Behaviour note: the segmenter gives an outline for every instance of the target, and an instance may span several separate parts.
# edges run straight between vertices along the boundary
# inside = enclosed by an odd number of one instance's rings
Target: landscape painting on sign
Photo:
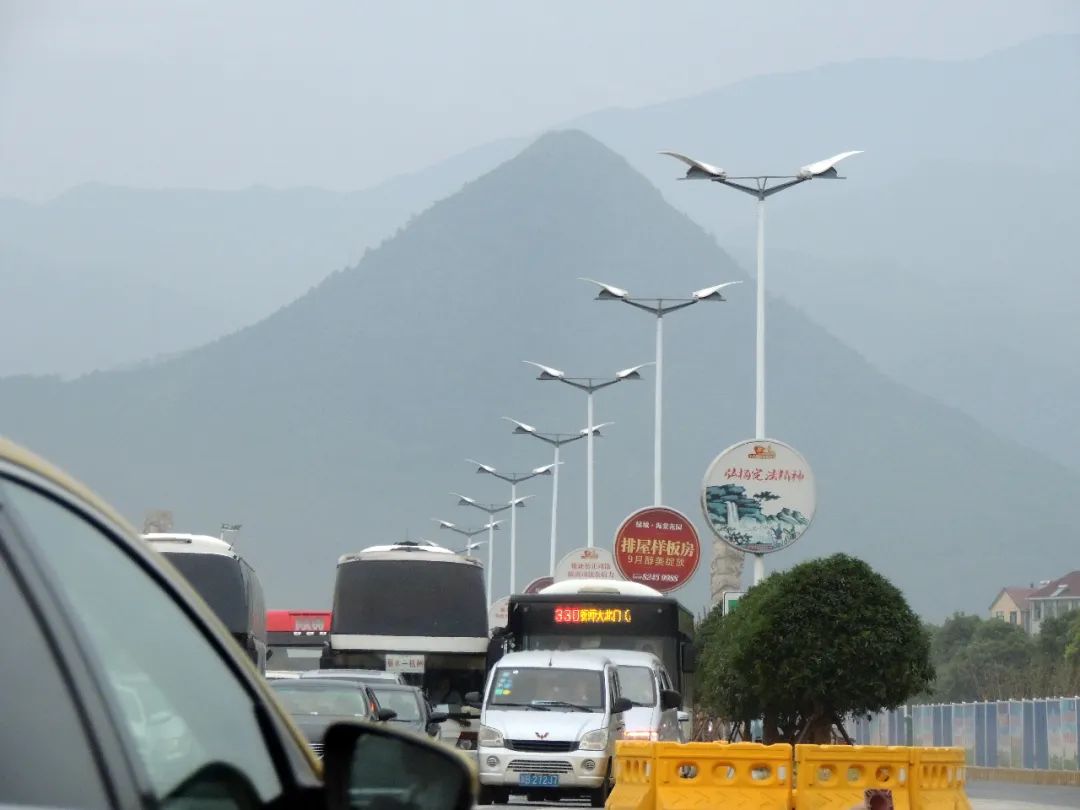
[[[809,526],[814,516],[816,499],[813,476],[808,464],[796,450],[780,442],[757,440],[736,444],[717,457],[706,475],[702,496],[703,513],[716,536],[738,550],[756,554],[768,553],[785,548],[795,542]]]

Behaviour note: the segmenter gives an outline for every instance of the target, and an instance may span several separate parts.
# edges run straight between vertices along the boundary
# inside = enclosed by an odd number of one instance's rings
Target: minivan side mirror
[[[377,713],[377,717],[380,722],[386,722],[397,718],[397,712],[391,709],[385,708],[380,708]]]
[[[327,810],[351,810],[377,806],[389,801],[389,806],[413,807],[417,788],[423,793],[425,810],[471,810],[476,792],[475,778],[468,764],[452,750],[418,736],[406,735],[382,726],[343,723],[332,726],[324,736],[323,768]]]
[[[482,699],[479,692],[474,691],[472,692],[467,692],[464,696],[464,701],[465,705],[476,708],[480,708],[482,705]]]
[[[620,697],[614,701],[612,708],[612,714],[619,714],[630,710],[634,706],[634,702],[624,697]]]
[[[446,712],[433,712],[429,715],[428,722],[432,724],[437,724],[445,722],[449,719],[449,714]]]
[[[660,705],[662,710],[679,709],[682,704],[682,699],[681,695],[678,691],[665,689],[660,691]]]

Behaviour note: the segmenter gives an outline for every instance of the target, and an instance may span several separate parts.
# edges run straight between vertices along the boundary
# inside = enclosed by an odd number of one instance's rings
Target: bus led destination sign
[[[569,605],[555,605],[554,610],[554,623],[559,624],[627,624],[632,623],[632,611],[628,608],[585,607]]]

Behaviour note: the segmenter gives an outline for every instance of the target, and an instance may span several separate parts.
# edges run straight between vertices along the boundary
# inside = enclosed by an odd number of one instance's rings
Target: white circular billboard
[[[594,547],[582,547],[571,551],[560,560],[556,566],[554,577],[556,582],[574,579],[623,579],[616,566],[611,552],[605,549]]]
[[[502,597],[490,605],[488,615],[489,629],[501,628],[507,626],[508,614],[509,597]]]
[[[774,440],[751,440],[738,443],[721,453],[710,466],[703,482],[701,503],[705,518],[714,534],[737,550],[754,554],[766,554],[787,548],[799,538],[811,524],[816,508],[815,482],[809,464],[794,448]]]

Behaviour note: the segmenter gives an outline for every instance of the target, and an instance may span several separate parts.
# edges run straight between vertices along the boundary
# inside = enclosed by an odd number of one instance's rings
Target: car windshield
[[[417,697],[417,693],[411,690],[393,689],[387,689],[373,686],[372,690],[381,708],[394,711],[398,715],[394,719],[399,722],[418,722],[422,720],[421,707]]]
[[[341,686],[318,684],[293,680],[272,681],[272,686],[288,712],[294,715],[307,715],[348,716],[366,718],[370,716],[370,707],[365,690],[350,686],[343,682]]]
[[[620,688],[622,696],[630,700],[637,706],[656,706],[656,693],[653,673],[650,668],[638,666],[619,666],[617,670]]]
[[[589,711],[604,711],[604,684],[603,675],[600,671],[576,669],[500,667],[495,671],[488,700],[488,706],[494,708],[546,707],[568,706]]]

